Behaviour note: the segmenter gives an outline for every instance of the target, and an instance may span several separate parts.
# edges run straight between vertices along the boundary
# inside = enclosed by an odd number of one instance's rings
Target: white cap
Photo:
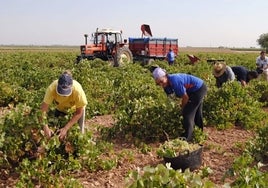
[[[156,80],[162,77],[166,76],[166,71],[163,69],[159,67],[158,67],[154,69],[153,74],[154,79]]]

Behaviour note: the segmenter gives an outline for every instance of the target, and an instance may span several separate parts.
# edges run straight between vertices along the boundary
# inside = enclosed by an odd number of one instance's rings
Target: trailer
[[[129,38],[129,48],[132,53],[133,57],[133,59],[137,61],[141,61],[146,64],[152,62],[150,61],[158,60],[162,60],[166,59],[166,56],[170,49],[172,49],[176,56],[178,55],[178,39],[168,38],[152,38],[149,37],[145,38]]]

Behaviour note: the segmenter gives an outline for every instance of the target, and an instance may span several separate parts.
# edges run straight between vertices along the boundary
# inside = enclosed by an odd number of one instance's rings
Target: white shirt
[[[264,69],[268,69],[268,58],[266,55],[264,59],[263,58],[262,60],[260,55],[258,58],[257,56],[256,63],[257,67],[258,67],[264,70]]]
[[[226,72],[228,76],[228,80],[232,81],[235,80],[235,75],[230,66],[226,66]]]

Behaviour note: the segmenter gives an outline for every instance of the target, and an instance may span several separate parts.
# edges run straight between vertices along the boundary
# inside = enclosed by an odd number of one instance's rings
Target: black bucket
[[[189,168],[191,172],[192,171],[198,168],[202,165],[202,157],[203,147],[204,146],[200,145],[200,148],[194,151],[190,152],[188,151],[190,150],[185,151],[184,154],[180,154],[176,157],[171,157],[173,158],[168,157],[164,157],[165,164],[166,163],[171,163],[171,167],[176,170],[179,169],[180,169],[184,172],[186,168]],[[185,153],[186,151],[186,155]]]

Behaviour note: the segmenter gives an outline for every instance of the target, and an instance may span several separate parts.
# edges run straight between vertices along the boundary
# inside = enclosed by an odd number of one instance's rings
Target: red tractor
[[[170,48],[173,50],[176,55],[178,55],[178,39],[160,38],[151,38],[152,34],[149,25],[142,24],[141,28],[142,32],[142,38],[129,38],[129,44],[127,41],[122,39],[122,33],[123,32],[109,29],[96,30],[92,35],[91,43],[89,45],[87,39],[89,35],[85,35],[85,45],[80,46],[81,55],[77,56],[77,63],[84,59],[93,60],[91,59],[99,58],[106,61],[107,60],[111,62],[115,66],[120,66],[129,63],[133,62],[133,60],[142,61],[145,65],[157,59],[164,60]],[[148,36],[150,37],[143,37]]]
[[[114,66],[118,66],[124,64],[124,63],[128,63],[133,61],[133,57],[132,54],[127,45],[127,41],[126,40],[122,41],[122,33],[123,32],[110,29],[105,29],[99,30],[97,29],[95,33],[92,34],[91,44],[88,44],[88,36],[87,34],[83,35],[85,36],[85,45],[80,46],[81,55],[77,56],[77,63],[84,59],[92,60],[96,58],[99,58],[103,60],[109,60]]]

